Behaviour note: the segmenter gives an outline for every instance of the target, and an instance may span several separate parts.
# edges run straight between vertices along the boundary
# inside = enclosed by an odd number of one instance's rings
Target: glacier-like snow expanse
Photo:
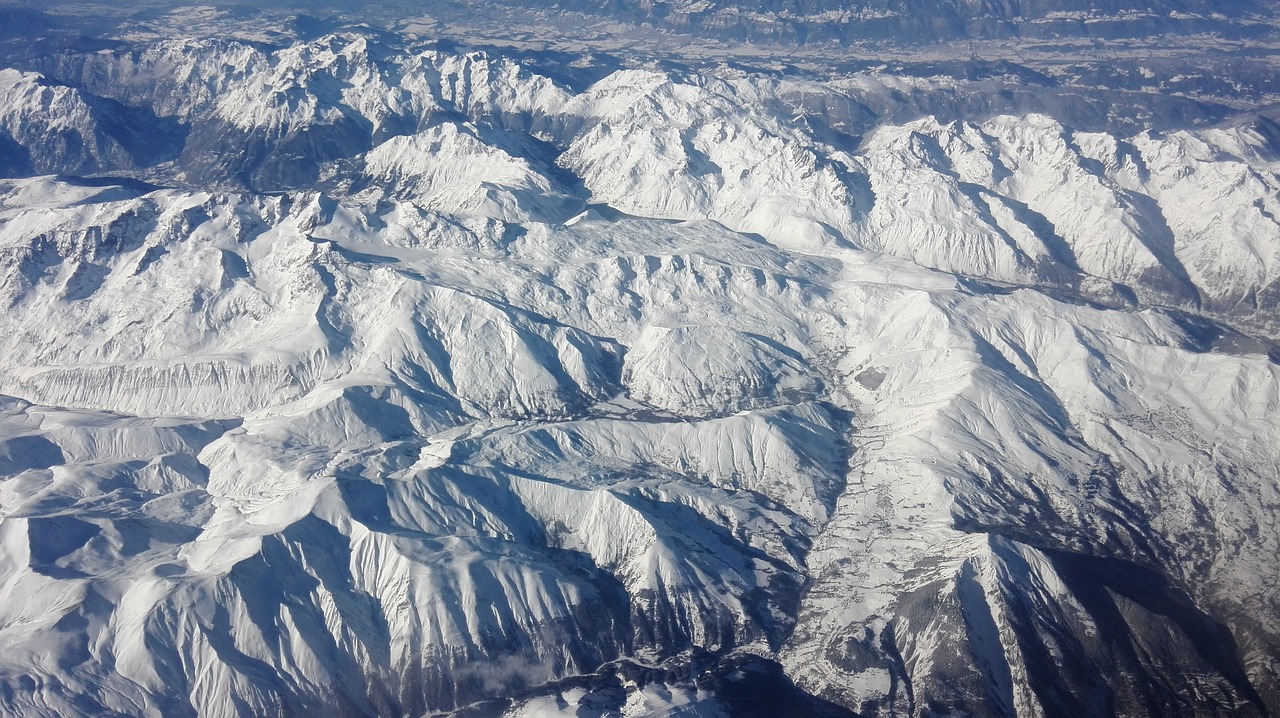
[[[477,715],[1267,716],[1280,712],[1280,352],[1280,130],[1264,116],[1197,130],[1078,131],[1047,114],[873,120],[856,133],[805,120],[801,106],[878,107],[931,81],[871,74],[826,79],[723,68],[626,67],[578,84],[501,54],[415,47],[377,33],[351,30],[276,49],[220,39],[179,40],[60,56],[36,70],[0,70],[0,161],[0,388],[0,714],[53,716]]]

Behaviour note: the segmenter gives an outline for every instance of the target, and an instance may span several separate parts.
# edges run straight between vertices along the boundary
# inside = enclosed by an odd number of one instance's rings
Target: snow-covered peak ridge
[[[574,192],[546,174],[525,157],[510,154],[508,149],[485,142],[476,126],[445,122],[413,135],[395,137],[377,146],[365,156],[362,177],[357,180],[370,197],[398,196],[453,215],[492,217],[512,222],[564,220],[579,212],[584,203],[573,196]]]
[[[522,63],[490,53],[405,48],[386,38],[347,31],[271,51],[225,41],[171,41],[133,51],[83,56],[54,68],[69,86],[8,74],[13,102],[3,120],[15,142],[11,173],[128,170],[197,189],[314,190],[374,203],[382,196],[411,199],[428,210],[522,222],[562,223],[589,201],[642,217],[717,221],[736,231],[755,233],[778,245],[817,251],[849,245],[902,257],[926,267],[1018,285],[1032,285],[1116,304],[1159,304],[1208,313],[1270,335],[1277,328],[1273,297],[1280,264],[1275,133],[1261,120],[1253,125],[1124,136],[1076,130],[1055,118],[1033,114],[941,123],[931,117],[882,125],[855,137],[877,112],[893,112],[889,96],[934,92],[925,84],[868,76],[827,81],[766,76],[743,70],[619,69],[576,91]],[[130,107],[152,118],[176,117],[186,128],[167,127],[174,149],[163,166],[118,149],[142,133],[116,117]],[[68,105],[57,123],[40,111],[45,93]],[[56,150],[74,145],[88,148],[92,161]]]
[[[865,144],[861,153],[880,203],[870,212],[870,230],[863,243],[942,269],[1019,284],[1044,282],[1099,291],[1098,278],[1136,295],[1139,301],[1195,308],[1236,317],[1270,333],[1275,328],[1274,304],[1255,297],[1274,293],[1280,265],[1280,228],[1275,215],[1280,184],[1274,144],[1259,130],[1247,127],[1119,138],[1101,133],[1078,133],[1045,116],[1003,117],[979,123],[959,122],[944,124],[929,119],[879,129]],[[917,223],[901,226],[903,216]]]
[[[508,306],[469,271],[459,275],[442,265],[438,282],[397,271],[392,264],[370,266],[367,277],[348,276],[353,256],[325,236],[341,235],[345,215],[334,210],[317,226],[317,202],[157,193],[134,199],[6,211],[4,303],[21,309],[8,333],[12,352],[6,379],[48,404],[170,415],[244,413],[330,387],[339,390],[352,372],[369,382],[375,375],[404,391],[448,395],[455,410],[486,415],[565,414],[608,395],[616,385],[620,364],[615,345]],[[66,331],[55,337],[44,336],[35,316],[55,313]],[[338,339],[356,325],[367,327],[371,334]],[[154,388],[149,398],[129,390],[140,383]],[[35,194],[21,184],[14,194]]]
[[[572,93],[551,79],[511,59],[476,51],[460,54],[429,51],[419,55],[416,61],[420,66],[424,75],[438,85],[439,97],[456,111],[478,120],[492,120],[502,124],[504,120],[514,120],[521,129],[529,129],[538,119],[559,114]]]
[[[389,138],[418,131],[461,114],[485,118],[514,117],[516,125],[529,127],[519,116],[545,115],[558,102],[556,84],[505,59],[492,59],[481,53],[456,54],[410,50],[355,32],[342,32],[272,51],[227,40],[175,40],[126,51],[67,56],[49,60],[47,69],[69,85],[156,115],[172,118],[184,127],[154,128],[182,150],[173,164],[153,169],[170,182],[273,190],[312,187],[325,176],[328,164],[354,157]],[[86,170],[53,157],[36,166],[39,171],[81,172]],[[139,163],[113,162],[91,171],[136,170]],[[38,136],[15,137],[30,153],[40,154]],[[20,168],[7,174],[31,173]],[[59,129],[47,126],[46,135]]]
[[[558,162],[579,176],[595,198],[637,215],[681,219],[713,219],[739,231],[755,232],[783,245],[819,247],[840,243],[852,234],[859,203],[849,156],[817,143],[802,130],[790,127],[749,101],[756,89],[751,82],[714,79],[691,81],[650,71],[620,71],[604,79],[573,99],[565,111],[583,119],[583,125]]]
[[[1065,714],[1103,695],[1128,716],[1155,699],[1195,714],[1280,706],[1270,668],[1280,624],[1274,581],[1280,378],[1264,352],[1210,322],[1154,308],[1120,310],[952,276],[892,254],[736,232],[724,221],[639,218],[596,204],[564,221],[543,221],[556,167],[495,127],[453,117],[368,152],[397,184],[337,198],[324,192],[220,193],[40,177],[0,184],[0,387],[0,478],[0,621],[0,712],[17,716],[61,714],[431,714],[498,699],[615,715],[642,713],[649,693],[671,696],[759,679],[760,671],[729,672],[722,686],[704,672],[750,657],[782,663],[793,691],[822,695],[832,716],[934,701],[977,716]],[[987,187],[981,201],[1016,208],[1034,179],[1060,166],[1089,190],[1128,191],[1142,145],[1070,132],[1042,118],[1000,118],[984,124],[895,126],[846,157],[845,182],[872,173],[861,199],[872,213],[889,206],[875,173],[899,173],[908,186]],[[820,147],[764,116],[745,146],[782,137],[816,153]],[[1211,691],[1182,691],[1188,669]],[[1134,591],[1134,574],[1159,590]]]
[[[382,73],[369,54],[368,42],[362,37],[346,38],[331,36],[317,41],[288,47],[270,55],[270,67],[249,75],[245,81],[231,86],[225,94],[217,99],[213,114],[243,130],[268,130],[332,122],[335,114],[348,107],[372,122],[374,131],[378,131],[382,114],[395,115],[410,112],[411,108],[399,108],[408,97],[384,83]]]
[[[174,127],[149,113],[98,98],[71,87],[52,82],[40,74],[5,69],[0,71],[0,176],[21,176],[37,173],[60,172],[71,174],[89,174],[116,169],[134,170],[171,158],[178,146],[164,135]],[[159,137],[145,137],[155,131]]]

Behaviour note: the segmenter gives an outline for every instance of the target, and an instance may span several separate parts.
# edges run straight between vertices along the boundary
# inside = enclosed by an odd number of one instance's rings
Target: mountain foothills
[[[1151,100],[1160,118],[1135,127],[1130,94],[1084,97],[1056,86],[870,71],[824,76],[705,64],[634,63],[430,46],[364,27],[274,46],[222,38],[129,43],[28,57],[0,77],[0,713],[12,716],[1235,716],[1280,715],[1280,128],[1263,112],[1240,113],[1174,96]],[[1072,3],[955,3],[955,11],[1037,17]],[[823,14],[829,3],[793,2],[777,11]]]
[[[1148,37],[1154,33],[1189,33],[1210,32],[1231,37],[1248,37],[1271,33],[1276,2],[1268,0],[977,0],[560,0],[559,7],[586,13],[649,23],[668,28],[750,40],[777,39],[803,42],[846,41],[873,38],[915,42],[964,38],[973,39],[1026,37],[1041,38],[1080,36],[1112,38]],[[516,6],[538,6],[534,0],[500,0]]]

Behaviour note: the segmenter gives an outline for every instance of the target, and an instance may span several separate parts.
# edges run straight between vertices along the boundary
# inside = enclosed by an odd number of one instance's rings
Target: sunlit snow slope
[[[892,122],[836,130],[795,114],[801,96],[868,107],[925,81],[866,76],[820,81],[735,71],[620,70],[579,87],[499,56],[402,49],[391,39],[341,33],[276,51],[221,41],[184,41],[58,58],[45,74],[0,70],[0,132],[11,156],[0,202],[0,714],[18,716],[430,715],[479,704],[491,715],[1265,716],[1280,713],[1280,383],[1275,342],[1280,335],[1280,131],[1265,119],[1200,130],[1119,136],[1077,131],[1046,115]]]

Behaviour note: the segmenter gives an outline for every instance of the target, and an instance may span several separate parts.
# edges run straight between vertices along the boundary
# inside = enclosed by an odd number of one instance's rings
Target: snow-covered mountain
[[[7,176],[56,172],[87,174],[118,169],[138,169],[166,159],[177,147],[177,122],[165,122],[144,109],[126,107],[63,85],[49,83],[39,74],[5,69],[0,71],[0,174]]]
[[[0,70],[0,149],[15,156],[0,184],[0,685],[0,714],[20,716],[480,715],[1269,715],[1280,711],[1280,486],[1280,130],[1263,114],[1204,128],[1102,131],[1042,113],[896,117],[912,98],[962,96],[959,82],[871,73],[832,77],[637,64],[581,82],[499,54],[419,47],[363,30],[275,49],[220,39],[183,40],[47,58],[35,71]],[[145,155],[124,127],[155,130]]]

